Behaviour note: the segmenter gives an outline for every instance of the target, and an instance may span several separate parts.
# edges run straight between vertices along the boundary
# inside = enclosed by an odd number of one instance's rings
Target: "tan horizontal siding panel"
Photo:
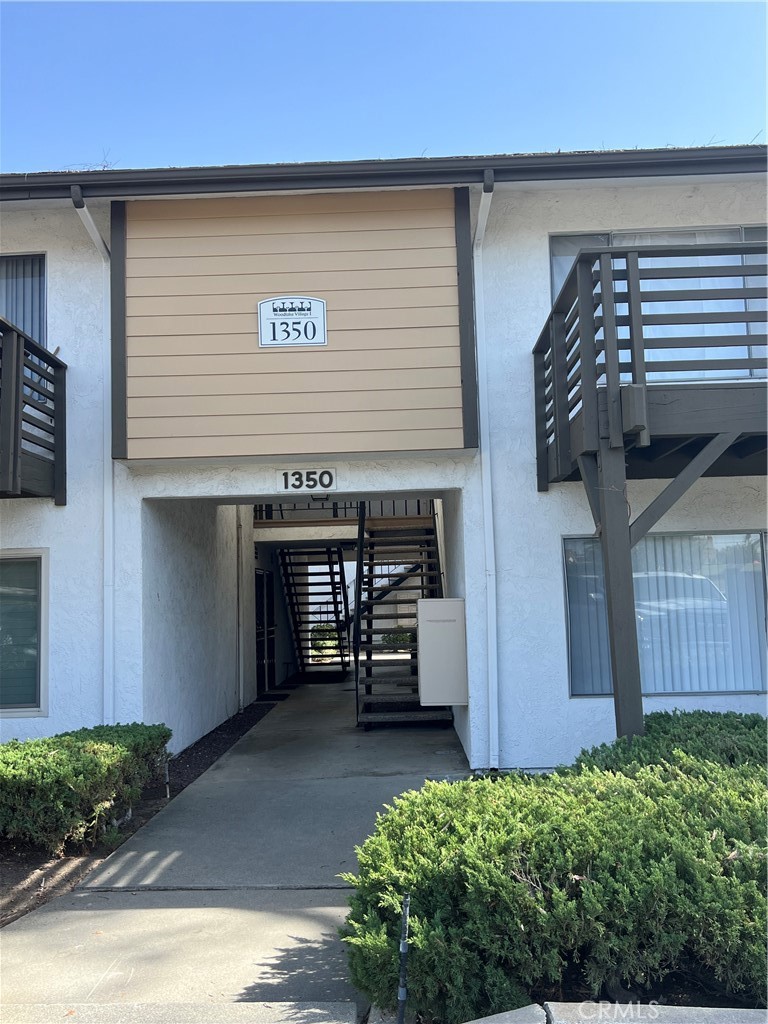
[[[281,216],[286,213],[310,215],[343,212],[365,212],[373,210],[399,211],[403,210],[454,209],[454,197],[452,189],[415,189],[409,190],[343,192],[309,195],[291,195],[131,201],[127,204],[127,219],[129,224],[152,223],[164,220]]]
[[[230,457],[331,454],[367,452],[403,452],[459,449],[463,447],[463,431],[455,429],[397,430],[323,434],[314,432],[309,435],[291,434],[264,436],[129,439],[127,447],[128,459],[137,459]]]
[[[429,369],[427,381],[421,374],[404,374],[400,368],[368,369],[363,380],[358,369],[342,370],[287,372],[267,374],[226,374],[128,377],[127,392],[129,397],[146,397],[218,395],[247,395],[328,392],[368,392],[407,389],[418,390],[425,387],[461,387],[460,369],[458,365],[433,367]]]
[[[334,409],[352,412],[385,411],[396,413],[400,410],[418,409],[460,409],[462,399],[460,386],[438,388],[367,391],[286,393],[280,394],[272,392],[254,395],[210,395],[147,397],[132,397],[128,399],[127,411],[129,420],[153,417],[202,417],[272,413],[315,413]],[[134,433],[129,424],[129,433]]]
[[[328,350],[303,350],[299,353],[262,351],[251,354],[229,355],[203,355],[180,358],[160,356],[140,357],[127,356],[128,377],[147,376],[175,376],[264,374],[286,372],[291,362],[285,355],[298,357],[292,360],[296,373],[351,370],[369,371],[387,368],[396,368],[402,370],[427,370],[433,367],[459,366],[459,351],[453,347],[428,349],[366,350],[339,352]],[[367,385],[362,376],[358,382],[363,391]],[[425,374],[424,386],[429,387],[429,374]],[[310,391],[317,389],[309,386]]]
[[[137,233],[131,220],[127,225],[128,252],[135,256],[214,254],[226,254],[227,250],[250,252],[249,240],[263,235],[292,234],[305,236],[313,233],[368,232],[399,229],[454,228],[454,212],[451,208],[420,211],[380,211],[330,214],[311,216],[287,214],[280,217],[227,218],[222,219],[165,221],[154,227],[163,229],[164,233],[147,235],[143,232]]]
[[[409,288],[416,284],[420,287],[456,287],[457,276],[455,260],[443,266],[386,270],[382,269],[366,270],[353,269],[211,276],[202,281],[199,277],[159,278],[147,277],[129,278],[127,282],[127,298],[148,298],[194,296],[252,295],[258,291],[266,291],[269,295],[290,294],[306,295],[351,290]]]
[[[173,356],[183,358],[189,355],[251,354],[259,350],[255,334],[225,334],[218,335],[150,336],[135,337],[130,340],[130,355],[135,356]],[[334,351],[350,351],[368,349],[387,350],[420,347],[426,348],[459,345],[459,327],[433,327],[360,331],[335,331],[332,347]]]
[[[367,431],[386,431],[395,426],[402,430],[461,428],[461,409],[422,409],[399,410],[395,416],[389,411],[357,411],[331,410],[308,413],[268,413],[264,414],[144,418],[129,421],[128,430],[130,438],[234,436],[250,435],[257,436],[300,433],[310,436],[317,432],[324,433]]]
[[[151,297],[129,297],[126,304],[128,317],[159,317],[189,315],[253,314],[261,300],[273,298],[275,292],[267,290],[248,294],[219,296],[202,295]],[[414,287],[364,290],[324,291],[321,297],[326,301],[328,314],[336,310],[348,310],[450,306],[457,303],[457,287],[418,287],[418,279],[414,278]],[[295,289],[291,294],[300,294]]]
[[[127,317],[127,347],[129,354],[131,338],[140,336],[219,335],[223,333],[257,334],[257,314],[255,310],[249,314],[233,314],[153,317]],[[458,306],[438,307],[425,308],[345,310],[329,311],[327,321],[329,339],[334,331],[352,330],[356,331],[394,328],[456,326],[458,322]]]
[[[213,261],[227,258],[285,254],[340,252],[354,253],[369,251],[442,248],[455,244],[454,228],[406,228],[393,230],[326,232],[311,234],[266,234],[241,238],[206,239],[208,252],[204,252],[190,245],[186,253],[181,239],[178,248],[183,251],[156,255],[138,253],[139,243],[128,241],[126,254],[128,272],[144,273],[146,267],[159,260],[163,262],[182,261],[179,265],[193,275],[216,273],[219,265]],[[354,266],[354,260],[350,258],[350,265]]]
[[[445,450],[463,447],[462,402],[453,189],[423,191],[145,201],[127,205],[127,369],[129,458],[199,458],[321,453]],[[258,349],[257,302],[282,294],[318,296],[328,303],[328,347]]]

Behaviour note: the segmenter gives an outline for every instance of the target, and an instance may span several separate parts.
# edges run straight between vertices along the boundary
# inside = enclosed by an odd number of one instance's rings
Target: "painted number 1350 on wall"
[[[332,469],[292,469],[278,472],[277,490],[290,492],[311,491],[329,491],[336,490],[336,472]]]

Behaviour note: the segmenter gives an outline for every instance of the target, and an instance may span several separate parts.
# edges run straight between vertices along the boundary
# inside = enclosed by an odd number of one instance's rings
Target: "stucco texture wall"
[[[562,537],[595,532],[581,483],[562,484],[541,495],[536,490],[534,419],[531,351],[550,310],[549,233],[765,223],[765,191],[761,183],[708,181],[698,184],[650,185],[631,181],[612,186],[498,190],[494,200],[484,253],[486,314],[497,556],[499,618],[501,761],[504,767],[547,767],[570,761],[581,747],[615,737],[612,698],[569,698]],[[656,531],[756,530],[765,527],[765,479],[701,480],[657,525]],[[715,709],[764,710],[763,695],[697,697],[657,697],[645,700],[646,711],[694,706]],[[665,486],[662,480],[632,483],[628,494],[635,515]]]
[[[5,254],[46,254],[47,346],[67,363],[68,494],[66,507],[55,507],[52,499],[0,499],[0,549],[48,548],[49,552],[48,716],[30,717],[5,713],[0,723],[1,739],[43,736],[96,723],[102,720],[102,489],[103,459],[102,436],[104,353],[104,265],[70,203],[43,210],[3,212],[1,251]],[[102,227],[107,228],[103,209],[94,212]]]
[[[170,468],[156,465],[116,465],[116,698],[122,717],[143,713],[145,720],[166,720],[177,732],[172,745],[191,742],[222,719],[225,704],[204,687],[202,673],[193,684],[185,682],[187,660],[202,642],[201,635],[187,637],[193,620],[204,637],[211,633],[213,619],[200,607],[189,607],[202,599],[196,570],[186,580],[183,600],[168,593],[175,568],[187,555],[175,533],[175,518],[181,517],[193,551],[210,540],[212,509],[221,504],[220,515],[231,505],[276,500],[277,465],[239,462],[210,462],[179,463]],[[470,684],[473,699],[460,724],[460,735],[472,767],[481,767],[487,763],[485,588],[478,466],[475,454],[429,459],[338,460],[334,463],[339,487],[336,497],[461,492],[461,515],[454,515],[451,537],[461,538],[462,558],[454,551],[451,570],[457,593],[466,597]],[[190,684],[206,709],[196,719],[174,699],[149,694],[161,678],[174,680],[162,688],[176,694]],[[282,676],[282,662],[291,659],[287,622],[281,623],[280,581],[276,581],[278,622],[282,642],[277,658],[278,682]],[[276,569],[274,562],[266,566],[267,546],[259,543],[259,564]],[[176,505],[197,510],[193,513],[172,510]],[[160,592],[163,616],[155,612]]]
[[[237,570],[237,508],[203,501],[145,501],[143,507],[143,721],[166,723],[174,730],[170,750],[179,751],[239,710]]]

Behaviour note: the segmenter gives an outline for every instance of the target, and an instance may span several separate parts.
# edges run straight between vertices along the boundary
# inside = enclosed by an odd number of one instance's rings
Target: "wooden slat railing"
[[[51,496],[57,505],[66,504],[66,365],[14,325],[0,317],[0,496],[8,497],[29,496]]]
[[[636,408],[644,409],[646,389],[654,384],[686,381],[749,380],[766,376],[766,284],[768,265],[765,243],[644,246],[581,251],[557,298],[533,351],[538,477],[539,489],[545,489],[549,481],[566,477],[575,466],[571,423],[580,417],[580,451],[598,450],[598,391],[605,388],[609,443],[613,448],[623,445],[621,386],[636,385]],[[636,442],[641,446],[650,443],[647,427],[639,425]]]

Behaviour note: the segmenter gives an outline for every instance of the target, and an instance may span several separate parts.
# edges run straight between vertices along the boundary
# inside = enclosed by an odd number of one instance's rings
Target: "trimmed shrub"
[[[450,783],[428,782],[421,791],[405,793],[378,819],[375,833],[358,849],[359,876],[343,876],[356,887],[343,936],[348,945],[352,979],[376,1004],[393,1008],[397,992],[400,915],[403,893],[411,893],[411,948],[408,973],[409,1006],[427,1019],[450,1024],[504,1011],[567,991],[588,999],[619,986],[649,992],[671,974],[704,981],[739,1000],[765,1005],[766,858],[765,839],[766,790],[759,772],[750,763],[729,767],[673,751],[659,765],[634,764],[628,773],[613,773],[594,767],[547,776],[512,775]]]
[[[416,642],[416,635],[415,631],[406,629],[397,629],[384,634],[383,633],[379,642],[383,645],[390,646],[400,645],[407,646]]]
[[[0,745],[0,836],[43,848],[54,853],[61,852],[66,842],[95,843],[106,820],[137,799],[145,785],[161,771],[167,757],[165,748],[172,732],[164,725],[128,725],[100,726],[42,739],[8,742]]]
[[[625,771],[633,766],[657,764],[668,759],[673,750],[678,750],[695,757],[727,766],[750,764],[763,769],[766,763],[766,720],[762,715],[695,711],[656,712],[645,716],[646,735],[628,741],[625,737],[581,752],[575,763],[576,768],[596,767],[614,771]]]
[[[337,628],[333,625],[329,623],[316,623],[311,630],[311,650],[313,654],[319,657],[331,657],[339,654],[340,650],[339,645],[339,637]]]

